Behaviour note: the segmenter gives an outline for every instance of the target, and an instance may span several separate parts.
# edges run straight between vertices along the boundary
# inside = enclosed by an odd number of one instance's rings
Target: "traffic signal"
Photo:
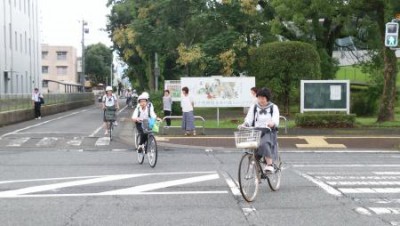
[[[385,40],[385,46],[388,47],[397,47],[398,43],[398,42],[399,24],[395,22],[388,22],[387,24],[386,22]]]

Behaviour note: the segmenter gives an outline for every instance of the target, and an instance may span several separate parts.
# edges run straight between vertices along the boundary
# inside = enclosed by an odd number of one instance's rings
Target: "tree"
[[[301,79],[321,79],[320,59],[315,47],[310,44],[294,41],[290,41],[286,42],[274,42],[262,45],[258,48],[251,49],[250,54],[250,75],[256,76],[257,86],[262,87],[268,87],[273,91],[274,95],[280,97],[283,101],[286,114],[289,114],[290,97],[292,90],[299,86]]]
[[[107,78],[110,78],[112,59],[113,58],[111,49],[101,43],[97,43],[99,44],[89,45],[85,50],[85,70],[88,75],[89,79],[92,83],[96,84],[100,83],[107,84]]]

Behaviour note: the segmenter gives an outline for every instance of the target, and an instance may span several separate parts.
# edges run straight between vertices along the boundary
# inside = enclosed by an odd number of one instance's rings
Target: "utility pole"
[[[84,90],[85,74],[85,52],[84,35],[85,33],[89,33],[89,28],[84,27],[88,25],[88,23],[84,20],[82,18],[82,37],[81,41],[82,47],[81,66],[82,67],[81,70],[80,82],[82,86],[82,91]]]
[[[154,77],[155,81],[155,91],[158,91],[158,78],[160,75],[160,69],[158,63],[158,55],[159,54],[155,53],[155,62],[154,75],[155,79]]]

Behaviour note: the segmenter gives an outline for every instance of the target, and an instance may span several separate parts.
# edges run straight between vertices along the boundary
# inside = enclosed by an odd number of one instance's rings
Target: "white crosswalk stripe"
[[[80,146],[83,140],[83,138],[81,137],[74,137],[73,139],[68,141],[67,144],[73,146]]]
[[[400,215],[400,200],[399,196],[400,192],[400,171],[395,171],[392,169],[389,171],[375,171],[371,172],[367,170],[363,171],[356,171],[334,172],[330,171],[324,172],[310,171],[306,173],[298,172],[297,173],[326,191],[328,194],[340,197],[348,197],[355,201],[361,206],[354,208],[354,211],[362,215],[373,215],[392,216],[396,221],[389,221],[394,225],[398,225],[398,215]]]
[[[27,142],[30,138],[28,137],[21,137],[23,138],[18,138],[10,140],[10,143],[6,145],[9,147],[19,147],[23,144]]]
[[[39,147],[45,146],[49,146],[53,145],[57,142],[58,138],[56,137],[45,137],[41,139],[36,145],[37,146],[41,146]]]

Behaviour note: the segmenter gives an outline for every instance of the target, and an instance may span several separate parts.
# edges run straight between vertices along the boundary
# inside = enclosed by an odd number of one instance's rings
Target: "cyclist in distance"
[[[103,96],[102,101],[102,108],[104,111],[104,115],[103,120],[104,124],[103,124],[105,131],[105,135],[108,135],[108,129],[107,122],[105,116],[105,114],[106,108],[115,107],[116,111],[117,109],[118,111],[119,107],[118,99],[114,93],[113,95],[113,90],[111,86],[107,86],[106,89],[106,94]],[[114,125],[117,125],[117,121],[116,122],[115,120]]]
[[[147,135],[143,130],[142,124],[143,120],[153,118],[159,120],[159,118],[157,118],[157,116],[154,111],[154,107],[150,106],[149,107],[148,101],[149,97],[147,93],[143,93],[145,94],[141,94],[138,98],[138,105],[135,109],[132,115],[132,119],[135,124],[136,122],[136,127],[139,134],[140,135],[140,139],[137,151],[140,152],[144,150],[144,145],[147,139]]]
[[[243,124],[238,127],[239,129],[245,127],[254,127],[263,131],[262,134],[259,148],[258,149],[258,155],[265,158],[266,165],[263,170],[273,172],[274,170],[273,164],[273,160],[277,155],[277,129],[279,125],[280,114],[279,111],[278,106],[271,102],[271,91],[267,88],[263,88],[258,90],[256,95],[257,99],[257,103],[252,105],[249,110]],[[270,131],[264,128],[270,128]]]

